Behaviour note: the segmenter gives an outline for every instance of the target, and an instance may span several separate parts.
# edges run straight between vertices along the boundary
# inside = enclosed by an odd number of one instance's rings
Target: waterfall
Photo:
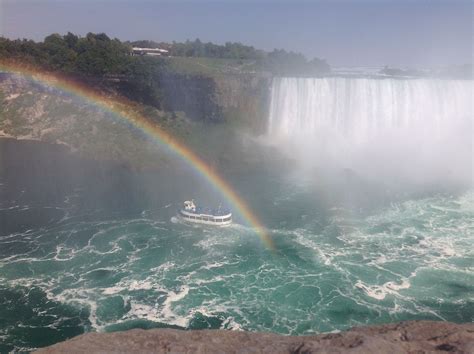
[[[306,166],[312,163],[318,166],[331,166],[346,168],[379,177],[381,171],[394,178],[401,176],[417,177],[420,183],[429,178],[446,178],[467,181],[472,180],[473,152],[473,82],[468,80],[340,78],[274,78],[272,86],[266,141],[277,145],[280,149]]]
[[[298,136],[313,137],[326,133],[336,134],[350,144],[359,144],[367,142],[381,134],[400,129],[417,130],[419,134],[430,134],[438,137],[447,129],[460,122],[472,119],[472,81],[464,80],[406,79],[319,78],[275,78],[272,87],[268,132],[272,136],[293,138]]]

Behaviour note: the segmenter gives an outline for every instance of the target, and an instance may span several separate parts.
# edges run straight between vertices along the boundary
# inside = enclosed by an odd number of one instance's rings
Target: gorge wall
[[[250,74],[246,73],[218,75],[214,77],[199,75],[188,75],[176,73],[163,75],[159,79],[160,92],[162,96],[164,109],[172,111],[183,111],[191,119],[210,122],[235,121],[262,132],[265,128],[268,109],[270,89],[272,80],[270,76],[260,73]]]
[[[146,167],[173,160],[157,152],[156,147],[137,130],[133,129],[118,117],[97,107],[97,105],[76,95],[45,85],[40,84],[22,76],[0,72],[0,137],[28,140],[36,140],[50,143],[67,145],[71,151],[98,159],[123,161]],[[149,120],[180,140],[186,140],[189,146],[197,150],[203,149],[210,130],[225,130],[230,135],[234,127],[257,133],[263,133],[266,125],[271,78],[261,73],[251,74],[247,73],[210,75],[192,75],[174,72],[151,79],[155,82],[154,89],[145,94],[133,89],[128,80],[120,78],[111,78],[109,82],[101,82],[93,79],[85,83],[97,89],[104,87],[102,91],[113,99],[122,96],[122,91],[126,90],[134,111],[138,111]],[[203,153],[210,159],[218,159],[206,153]]]

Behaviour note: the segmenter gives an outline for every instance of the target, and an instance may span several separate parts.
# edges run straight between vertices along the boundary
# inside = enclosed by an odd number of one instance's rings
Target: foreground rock
[[[306,336],[284,336],[267,333],[241,332],[217,330],[187,331],[168,329],[143,330],[137,329],[124,332],[104,333],[88,333],[40,350],[37,353],[70,353],[75,352],[90,353],[131,352],[186,353],[345,353],[422,353],[441,352],[474,353],[474,324],[456,324],[444,322],[422,321],[409,321],[393,324],[354,328],[346,332]]]

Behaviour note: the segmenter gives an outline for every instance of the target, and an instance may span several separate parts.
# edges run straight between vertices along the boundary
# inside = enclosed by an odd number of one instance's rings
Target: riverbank
[[[398,323],[354,328],[340,333],[329,333],[311,336],[282,336],[277,334],[219,330],[185,331],[170,329],[141,330],[137,329],[123,332],[105,333],[88,333],[37,351],[44,354],[76,352],[127,352],[232,353],[242,352],[263,353],[396,353],[414,353],[441,352],[470,353],[474,352],[474,323],[456,324],[447,322],[425,321],[408,321]]]

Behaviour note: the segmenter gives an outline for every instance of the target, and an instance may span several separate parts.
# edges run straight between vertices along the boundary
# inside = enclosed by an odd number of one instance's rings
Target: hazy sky
[[[123,40],[148,39],[159,41],[181,41],[198,38],[207,42],[223,43],[227,41],[237,41],[267,50],[279,48],[301,52],[310,58],[316,56],[327,59],[330,64],[336,66],[344,65],[437,66],[472,62],[472,25],[473,17],[472,2],[452,0],[440,1],[435,0],[321,1],[247,1],[227,0],[163,1],[63,0],[0,0],[0,32],[2,36],[13,38],[30,38],[41,41],[46,35],[55,32],[63,34],[69,31],[82,35],[88,32],[103,32]]]

